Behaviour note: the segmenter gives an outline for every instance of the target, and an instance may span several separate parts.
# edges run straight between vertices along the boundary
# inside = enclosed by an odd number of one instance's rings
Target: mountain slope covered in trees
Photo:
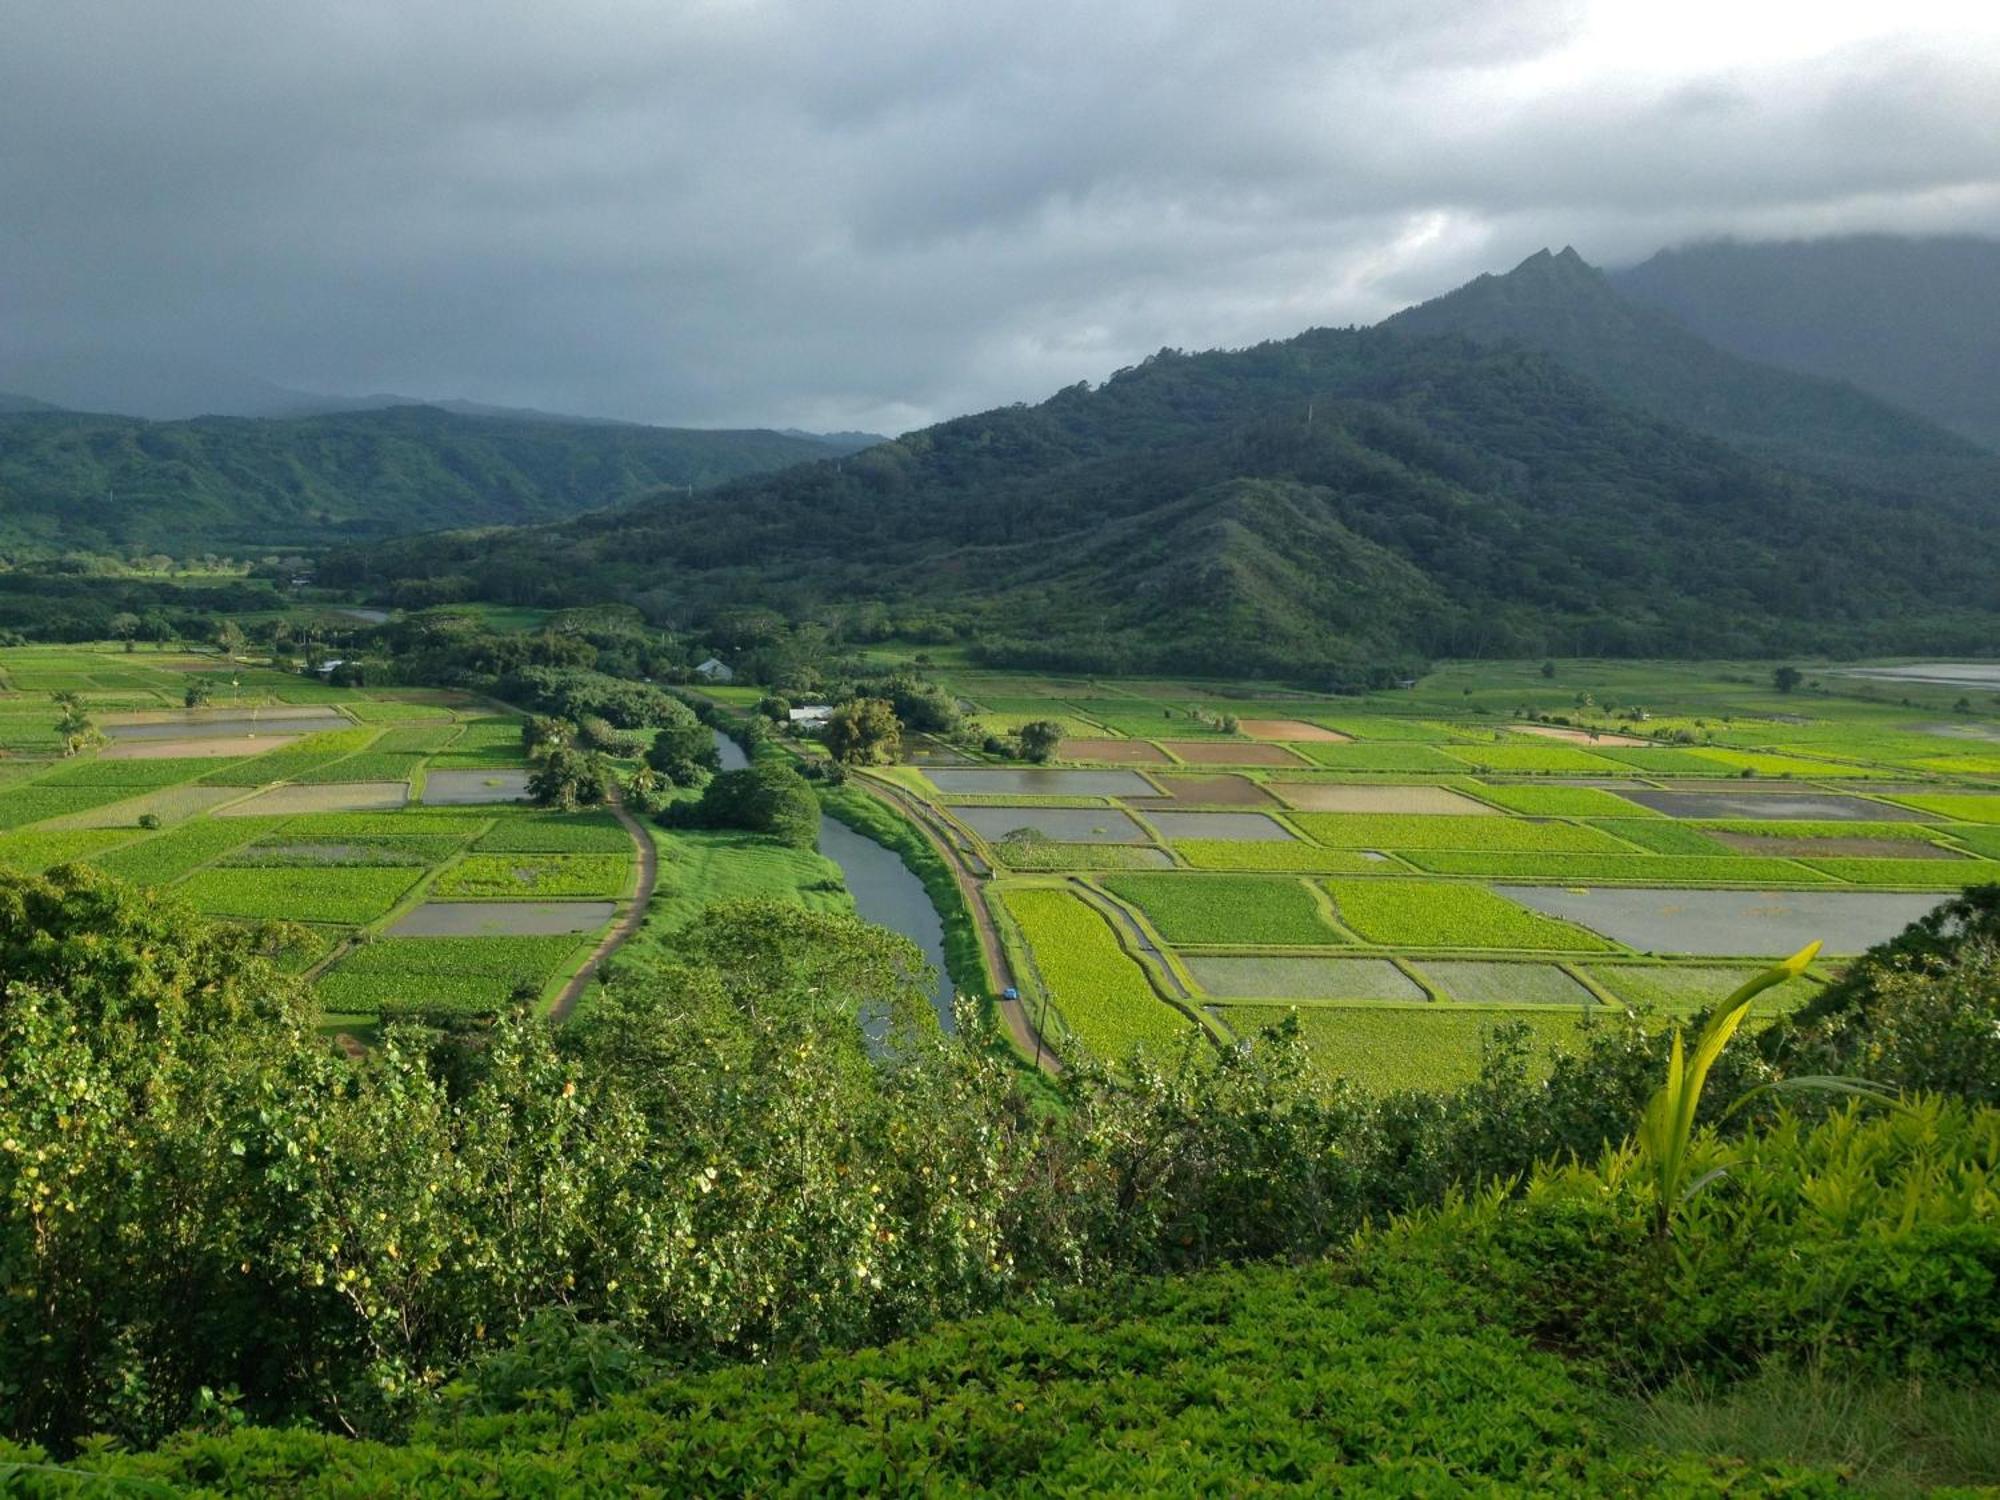
[[[995,658],[1075,666],[1297,671],[1418,654],[1744,654],[1801,648],[1973,649],[2000,643],[1994,583],[2000,547],[1986,498],[1943,487],[1919,497],[1810,475],[1625,404],[1542,354],[1389,330],[1320,330],[1246,350],[1189,355],[1166,350],[1102,384],[947,422],[854,456],[587,517],[547,530],[422,538],[336,559],[330,574],[410,603],[472,597],[545,604],[619,597],[677,624],[753,603],[801,614],[837,611],[974,635]]]
[[[1390,318],[1382,327],[1416,337],[1459,335],[1490,346],[1518,346],[1548,354],[1624,402],[1790,467],[1923,500],[1941,494],[2000,502],[2000,458],[1926,419],[1847,384],[1742,358],[1692,332],[1663,312],[1629,299],[1571,248],[1539,252],[1505,275],[1490,275]]]
[[[1612,283],[1632,300],[1663,309],[1700,337],[1741,356],[1823,377],[1842,380],[2000,451],[2000,241],[1961,236],[1928,238],[1870,235],[1769,243],[1717,242],[1664,251],[1636,267],[1613,273]]]
[[[192,543],[212,547],[311,543],[457,526],[548,521],[623,501],[665,485],[696,488],[845,451],[811,438],[760,430],[717,431],[561,421],[499,420],[415,406],[296,419],[203,418],[178,422],[0,407],[0,544],[22,548],[133,547],[180,552]]]

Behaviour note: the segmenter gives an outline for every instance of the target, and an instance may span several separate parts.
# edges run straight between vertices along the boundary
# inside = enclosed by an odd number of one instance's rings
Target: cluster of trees
[[[1325,1253],[1370,1221],[1623,1138],[1665,1068],[1664,1030],[1630,1019],[1599,1026],[1544,1079],[1530,1070],[1522,1039],[1501,1034],[1480,1081],[1454,1094],[1364,1095],[1312,1081],[1290,1026],[1222,1056],[1200,1045],[1104,1073],[1080,1065],[1051,1087],[1003,1062],[969,1012],[957,1038],[937,1030],[922,961],[906,942],[847,917],[750,902],[714,908],[664,942],[619,955],[590,1011],[565,1029],[513,1014],[468,1041],[394,1026],[358,1061],[329,1046],[300,987],[269,960],[274,936],[202,921],[177,903],[74,867],[43,878],[0,872],[0,1211],[1,1432],[66,1448],[91,1431],[144,1443],[178,1427],[242,1417],[390,1434],[431,1400],[451,1370],[508,1341],[541,1311],[557,1309],[672,1364],[695,1365],[880,1341],[952,1316],[1131,1275]],[[1856,1055],[1882,1084],[1993,1097],[1999,891],[1948,909],[1919,947],[1873,957],[1814,1014],[1725,1052],[1709,1079],[1703,1118],[1717,1120],[1754,1087]],[[1766,1091],[1726,1119],[1730,1131],[1771,1120],[1782,1096]],[[720,794],[748,799],[779,783],[762,771]]]

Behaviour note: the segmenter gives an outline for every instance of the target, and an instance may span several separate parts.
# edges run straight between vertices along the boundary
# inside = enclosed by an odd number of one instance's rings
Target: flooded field
[[[216,716],[201,713],[107,716],[101,726],[105,735],[115,743],[167,740],[262,737],[278,735],[299,735],[349,725],[349,720],[330,709],[292,708],[268,713]]]
[[[1059,843],[1149,843],[1149,836],[1127,812],[1112,808],[982,807],[951,806],[951,815],[986,839],[996,841],[1017,830],[1031,830]]]
[[[1462,1003],[1506,1006],[1527,1005],[1556,1005],[1595,1006],[1596,998],[1581,984],[1554,964],[1484,961],[1423,960],[1419,969],[1448,999]]]
[[[1816,821],[1923,821],[1922,815],[1859,798],[1833,794],[1761,792],[1709,792],[1626,789],[1617,794],[1631,801],[1672,818]]]
[[[1261,813],[1210,813],[1155,811],[1147,813],[1149,819],[1169,841],[1182,839],[1263,842],[1285,842],[1294,840],[1294,835],[1273,819]]]
[[[300,736],[293,734],[131,740],[110,745],[101,752],[101,759],[109,761],[200,758],[211,759],[246,757],[284,748],[296,743]]]
[[[1221,998],[1263,998],[1421,1002],[1426,998],[1421,988],[1389,960],[1370,958],[1315,958],[1264,956],[1192,956],[1183,960],[1189,972],[1209,995]]]
[[[1892,936],[1940,902],[1937,895],[1855,891],[1805,890],[1775,892],[1680,889],[1567,889],[1555,887],[1500,886],[1499,893],[1532,909],[1585,926],[1640,952],[1705,956],[1783,957],[1818,939],[1828,954],[1856,954]]]
[[[213,816],[224,818],[247,816],[285,816],[320,813],[392,810],[403,806],[408,799],[409,787],[405,782],[352,782],[342,783],[276,786],[228,807],[217,809]]]
[[[478,902],[430,902],[415,908],[388,929],[391,936],[444,937],[489,936],[552,936],[587,933],[608,923],[616,911],[614,903],[608,901]]]
[[[1156,806],[1168,803],[1195,805],[1260,807],[1275,805],[1275,799],[1261,786],[1241,776],[1229,775],[1178,775],[1160,774],[1153,777],[1166,796],[1150,799],[1131,799],[1135,805]]]
[[[475,771],[441,771],[429,773],[425,779],[422,802],[433,805],[456,805],[523,801],[527,795],[528,771]]]

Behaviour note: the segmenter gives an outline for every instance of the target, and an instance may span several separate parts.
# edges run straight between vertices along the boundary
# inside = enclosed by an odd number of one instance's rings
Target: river
[[[942,921],[920,879],[908,869],[898,854],[823,813],[818,838],[819,852],[840,867],[859,916],[903,935],[918,947],[938,977],[932,1001],[947,1032],[953,1029],[954,986],[945,964]],[[750,762],[736,742],[717,729],[715,739],[723,770],[743,769]]]

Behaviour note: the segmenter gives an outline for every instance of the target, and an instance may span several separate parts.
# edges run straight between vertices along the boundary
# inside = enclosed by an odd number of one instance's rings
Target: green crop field
[[[1033,951],[1036,969],[1052,1003],[1074,1035],[1096,1055],[1111,1062],[1124,1058],[1137,1046],[1160,1048],[1176,1046],[1193,1030],[1193,1022],[1158,997],[1136,961],[1122,950],[1105,919],[1080,897],[1057,889],[1008,889],[1001,899]]]
[[[2000,883],[2000,863],[1982,860],[1908,860],[1865,858],[1808,858],[1800,861],[1810,868],[1843,882],[1873,886],[1896,886],[1953,892],[1971,885]]]
[[[1955,822],[1983,824],[2000,824],[2000,792],[1956,794],[1909,794],[1897,792],[1888,800]]]
[[[615,817],[608,813],[559,814],[520,813],[498,819],[472,846],[479,852],[525,852],[627,854],[631,848],[630,837]]]
[[[1302,880],[1250,875],[1137,874],[1112,877],[1101,882],[1107,891],[1140,908],[1160,936],[1175,944],[1258,946],[1316,946],[1344,942],[1344,937],[1329,924],[1320,903]]]
[[[227,820],[198,820],[115,849],[91,859],[90,863],[119,878],[152,885],[169,883],[274,830],[283,819],[244,818]]]
[[[1366,940],[1384,946],[1416,948],[1480,948],[1569,951],[1610,951],[1615,946],[1579,927],[1532,912],[1479,885],[1401,879],[1338,879],[1327,882],[1341,922]]]
[[[1193,869],[1221,871],[1290,871],[1331,874],[1360,873],[1395,868],[1355,850],[1338,850],[1296,841],[1254,840],[1177,840],[1171,846]]]
[[[369,923],[387,914],[420,877],[421,872],[405,868],[358,867],[360,868],[207,868],[188,876],[177,889],[199,909],[215,915],[263,919],[333,922],[352,925]]]
[[[1449,746],[1442,753],[1476,770],[1543,774],[1615,775],[1621,770],[1618,765],[1591,751],[1560,744],[1525,744],[1509,743],[1468,747]]]
[[[1004,840],[991,845],[994,858],[1008,869],[1027,872],[1085,870],[1151,869],[1172,863],[1163,852],[1150,846],[1114,844],[1082,844],[1048,840]],[[1229,849],[1242,846],[1230,843]]]
[[[470,855],[444,871],[433,886],[433,894],[440,899],[550,898],[590,898],[613,899],[623,895],[631,883],[632,863],[629,855],[516,853]]]
[[[1291,820],[1314,840],[1330,847],[1393,850],[1449,849],[1559,853],[1631,853],[1629,847],[1601,829],[1570,822],[1451,815],[1292,813]]]
[[[52,831],[40,830],[0,835],[0,864],[35,872],[66,863],[86,861],[132,839],[135,835],[130,830],[92,830]]]
[[[1689,856],[1729,856],[1734,852],[1727,845],[1706,836],[1698,829],[1688,824],[1659,817],[1620,816],[1614,819],[1593,819],[1591,826],[1613,835],[1621,841],[1658,854]]]
[[[1333,769],[1363,772],[1418,773],[1463,773],[1468,769],[1465,763],[1428,744],[1418,743],[1348,743],[1304,741],[1290,746],[1317,764]]]
[[[1613,818],[1656,815],[1626,799],[1600,788],[1529,784],[1495,784],[1477,786],[1478,797],[1519,814],[1536,817],[1572,817]]]
[[[538,994],[580,946],[579,938],[555,937],[383,938],[359,945],[318,978],[316,988],[322,1004],[331,1012],[381,1016],[386,1020],[404,1017],[488,1013],[511,1003],[516,995]]]
[[[164,787],[198,779],[208,773],[227,768],[237,762],[197,758],[178,758],[106,760],[91,756],[63,763],[39,778],[39,784],[46,787],[67,786],[112,787],[127,788],[134,792]]]
[[[1581,884],[1597,882],[1703,886],[1723,884],[1759,884],[1788,885],[1825,883],[1828,877],[1808,864],[1781,858],[1750,856],[1684,856],[1641,854],[1554,854],[1465,851],[1419,851],[1409,854],[1409,862],[1431,873],[1505,880],[1552,880]]]

